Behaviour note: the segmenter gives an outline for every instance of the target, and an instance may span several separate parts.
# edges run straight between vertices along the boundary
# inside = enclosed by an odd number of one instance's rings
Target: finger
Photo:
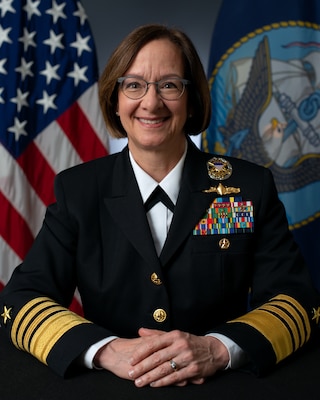
[[[155,387],[160,387],[172,385],[182,387],[182,386],[186,386],[188,383],[193,384],[200,385],[204,383],[205,382],[205,378],[190,378],[189,375],[187,368],[184,368],[179,371],[174,372],[164,377],[150,383],[150,386]]]
[[[153,351],[151,350],[149,355],[142,357],[140,353],[139,356],[142,359],[136,362],[135,363],[137,355],[133,355],[130,360],[130,364],[132,365],[132,369],[129,372],[129,376],[134,379],[136,379],[148,373],[153,371],[153,376],[152,374],[153,379],[161,377],[173,371],[168,360],[168,357],[170,360],[170,356],[166,350],[160,351]],[[159,367],[158,371],[159,375],[158,377],[154,372],[158,366]]]
[[[154,387],[158,387],[172,385],[177,385],[184,386],[187,382],[187,380],[184,371],[175,370],[172,368],[170,362],[166,361],[157,367],[142,375],[135,380],[136,387],[140,387],[149,385]]]
[[[205,381],[205,379],[203,378],[195,378],[197,379],[192,379],[188,380],[190,381],[190,383],[199,385],[204,383]]]
[[[187,385],[188,384],[188,380],[182,380],[182,381],[175,384],[175,386],[182,387]]]
[[[140,328],[138,332],[139,336],[143,337],[150,336],[161,335],[165,333],[164,331],[153,329],[144,328]]]
[[[167,361],[172,355],[172,351],[168,350],[173,342],[167,332],[157,335],[157,340],[154,340],[154,336],[152,335],[141,337],[141,338],[145,339],[136,349],[129,361],[132,366],[134,366],[141,362],[145,361],[149,356],[154,356],[154,359],[148,361],[154,361],[150,368],[152,368],[158,365],[162,362]]]

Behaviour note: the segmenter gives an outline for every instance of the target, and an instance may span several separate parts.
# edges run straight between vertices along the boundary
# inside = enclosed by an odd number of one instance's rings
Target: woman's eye
[[[142,85],[137,82],[131,82],[127,84],[126,87],[128,88],[135,89],[141,87],[141,86]]]
[[[165,89],[176,88],[176,84],[170,81],[167,81],[165,82],[160,86]]]

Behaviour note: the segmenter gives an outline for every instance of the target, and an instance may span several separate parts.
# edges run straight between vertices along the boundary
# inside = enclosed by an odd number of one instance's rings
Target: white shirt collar
[[[185,149],[185,150],[181,158],[176,165],[165,177],[162,181],[158,183],[139,166],[135,161],[130,151],[129,152],[129,156],[138,185],[142,198],[144,204],[157,185],[160,185],[162,188],[168,195],[174,204],[176,204],[180,188],[183,166],[187,151],[187,143]]]

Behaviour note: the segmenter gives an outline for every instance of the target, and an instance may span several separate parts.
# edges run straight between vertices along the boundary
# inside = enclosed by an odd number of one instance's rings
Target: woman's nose
[[[159,104],[163,104],[162,99],[159,93],[158,94],[157,85],[152,83],[148,85],[148,89],[145,95],[142,99],[144,105],[150,107],[159,106]]]

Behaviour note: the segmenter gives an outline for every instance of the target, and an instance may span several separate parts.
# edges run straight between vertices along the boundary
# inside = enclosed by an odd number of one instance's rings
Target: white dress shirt
[[[157,182],[140,167],[135,161],[130,151],[129,156],[142,198],[144,204],[150,195],[158,185],[167,193],[174,205],[176,204],[181,184],[182,171],[187,150],[187,145],[185,151],[177,164],[161,182]],[[147,217],[155,246],[157,254],[159,256],[165,242],[170,226],[172,220],[173,214],[163,203],[159,202],[152,207],[147,213]],[[215,333],[211,333],[207,336],[212,336],[220,340],[226,347],[229,353],[229,362],[226,368],[238,368],[246,361],[245,354],[241,348],[233,341],[227,337],[223,335]],[[82,360],[83,364],[89,368],[94,368],[93,359],[97,351],[106,344],[115,339],[117,337],[113,336],[104,339],[91,346],[87,351],[83,353]]]
[[[176,165],[166,176],[161,182],[158,182],[145,172],[134,160],[131,153],[129,153],[130,159],[142,198],[144,204],[151,194],[158,185],[165,191],[175,206],[179,194],[182,171],[186,154],[186,149],[182,157]],[[173,213],[161,202],[157,202],[147,213],[147,217],[157,253],[159,257],[165,241],[172,221]]]

